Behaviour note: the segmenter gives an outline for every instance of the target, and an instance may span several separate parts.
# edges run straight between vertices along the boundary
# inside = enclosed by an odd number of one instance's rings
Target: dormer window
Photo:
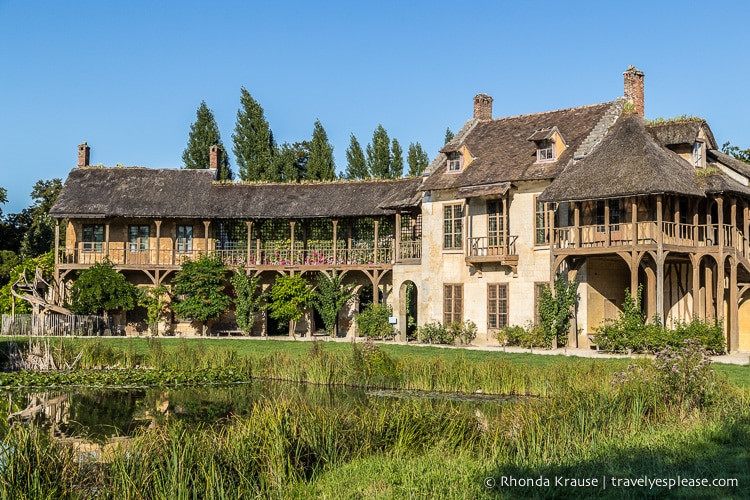
[[[537,142],[537,161],[541,162],[550,161],[554,161],[555,158],[554,153],[554,143],[548,139]]]
[[[703,168],[703,143],[698,141],[693,144],[692,155],[693,164],[695,168]]]
[[[559,131],[556,126],[546,128],[538,129],[527,139],[536,144],[536,162],[555,162],[567,146]]]
[[[448,158],[447,169],[449,173],[454,172],[460,172],[462,167],[462,157],[461,153],[457,152],[452,152],[448,154]]]

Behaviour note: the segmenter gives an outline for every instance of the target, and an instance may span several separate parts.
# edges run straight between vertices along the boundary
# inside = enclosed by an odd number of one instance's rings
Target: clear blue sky
[[[630,63],[645,72],[645,105],[647,118],[695,115],[707,119],[718,141],[750,148],[750,105],[747,98],[750,1],[524,2],[520,1],[452,2],[435,1],[321,2],[291,1],[67,1],[0,0],[0,186],[8,190],[9,203],[0,207],[6,213],[17,212],[30,204],[29,193],[37,179],[65,178],[77,160],[76,146],[86,140],[91,147],[91,164],[120,164],[164,168],[177,168],[201,99],[214,111],[226,147],[230,150],[241,85],[262,105],[278,143],[309,139],[315,119],[320,119],[332,142],[338,171],[343,171],[350,132],[365,146],[379,122],[406,149],[410,142],[420,142],[433,158],[442,144],[446,126],[456,132],[472,114],[472,96],[483,91],[494,97],[494,117],[515,115],[608,101],[622,95],[622,73]]]

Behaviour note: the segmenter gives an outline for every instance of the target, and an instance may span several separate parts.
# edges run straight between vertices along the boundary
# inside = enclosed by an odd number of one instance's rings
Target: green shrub
[[[358,314],[354,318],[358,334],[361,336],[369,338],[380,338],[393,336],[394,331],[389,319],[392,315],[392,310],[390,306],[383,304],[370,304],[365,310]]]
[[[418,337],[420,342],[434,344],[445,344],[450,345],[455,344],[457,339],[463,344],[469,344],[476,338],[477,332],[477,327],[475,323],[469,319],[463,322],[453,322],[446,326],[443,325],[439,322],[427,323],[418,329]]]
[[[545,346],[545,331],[542,326],[527,322],[524,327],[516,325],[506,326],[495,332],[494,336],[500,344],[504,345],[525,347],[530,348]]]

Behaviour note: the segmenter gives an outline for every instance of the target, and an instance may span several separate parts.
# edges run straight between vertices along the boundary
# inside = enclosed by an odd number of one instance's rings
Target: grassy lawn
[[[99,483],[115,498],[137,486],[148,497],[179,497],[224,498],[230,490],[235,497],[307,498],[748,498],[750,491],[750,366],[713,365],[720,381],[688,388],[691,382],[664,378],[671,370],[649,371],[650,360],[587,358],[388,344],[354,348],[347,342],[309,342],[280,340],[147,338],[51,339],[50,349],[69,360],[83,349],[81,363],[92,369],[97,366],[152,366],[167,373],[236,368],[236,372],[254,377],[309,382],[323,385],[342,384],[430,390],[538,395],[492,410],[455,406],[447,401],[407,400],[376,400],[354,406],[329,408],[293,394],[261,401],[250,415],[221,430],[208,427],[197,432],[178,424],[152,429],[134,441],[130,452],[143,458],[134,462],[124,453],[107,472],[108,483]],[[82,472],[69,466],[56,444],[31,434],[17,434],[13,446],[30,452],[0,471],[0,497],[68,497],[52,489],[103,480],[95,468],[85,469],[94,477],[64,476]],[[555,478],[645,478],[737,478],[740,485],[720,488],[629,488],[585,489],[556,486]],[[548,479],[552,485],[500,487],[499,480],[508,477]],[[48,480],[25,476],[36,471],[25,458],[46,456]],[[86,372],[112,378],[111,370],[90,370]],[[675,398],[687,387],[687,404]],[[621,376],[636,360],[641,368]],[[0,351],[7,352],[9,340],[0,340]],[[39,484],[38,490],[28,490],[19,484]],[[119,370],[125,374],[159,370]],[[613,385],[615,378],[634,378]],[[704,393],[703,386],[719,388]]]

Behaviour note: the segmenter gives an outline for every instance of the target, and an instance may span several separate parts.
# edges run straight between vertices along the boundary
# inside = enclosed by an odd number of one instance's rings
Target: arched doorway
[[[418,290],[416,285],[413,281],[407,280],[402,283],[399,290],[398,329],[399,327],[400,340],[416,340],[417,332],[418,316],[417,318]]]

